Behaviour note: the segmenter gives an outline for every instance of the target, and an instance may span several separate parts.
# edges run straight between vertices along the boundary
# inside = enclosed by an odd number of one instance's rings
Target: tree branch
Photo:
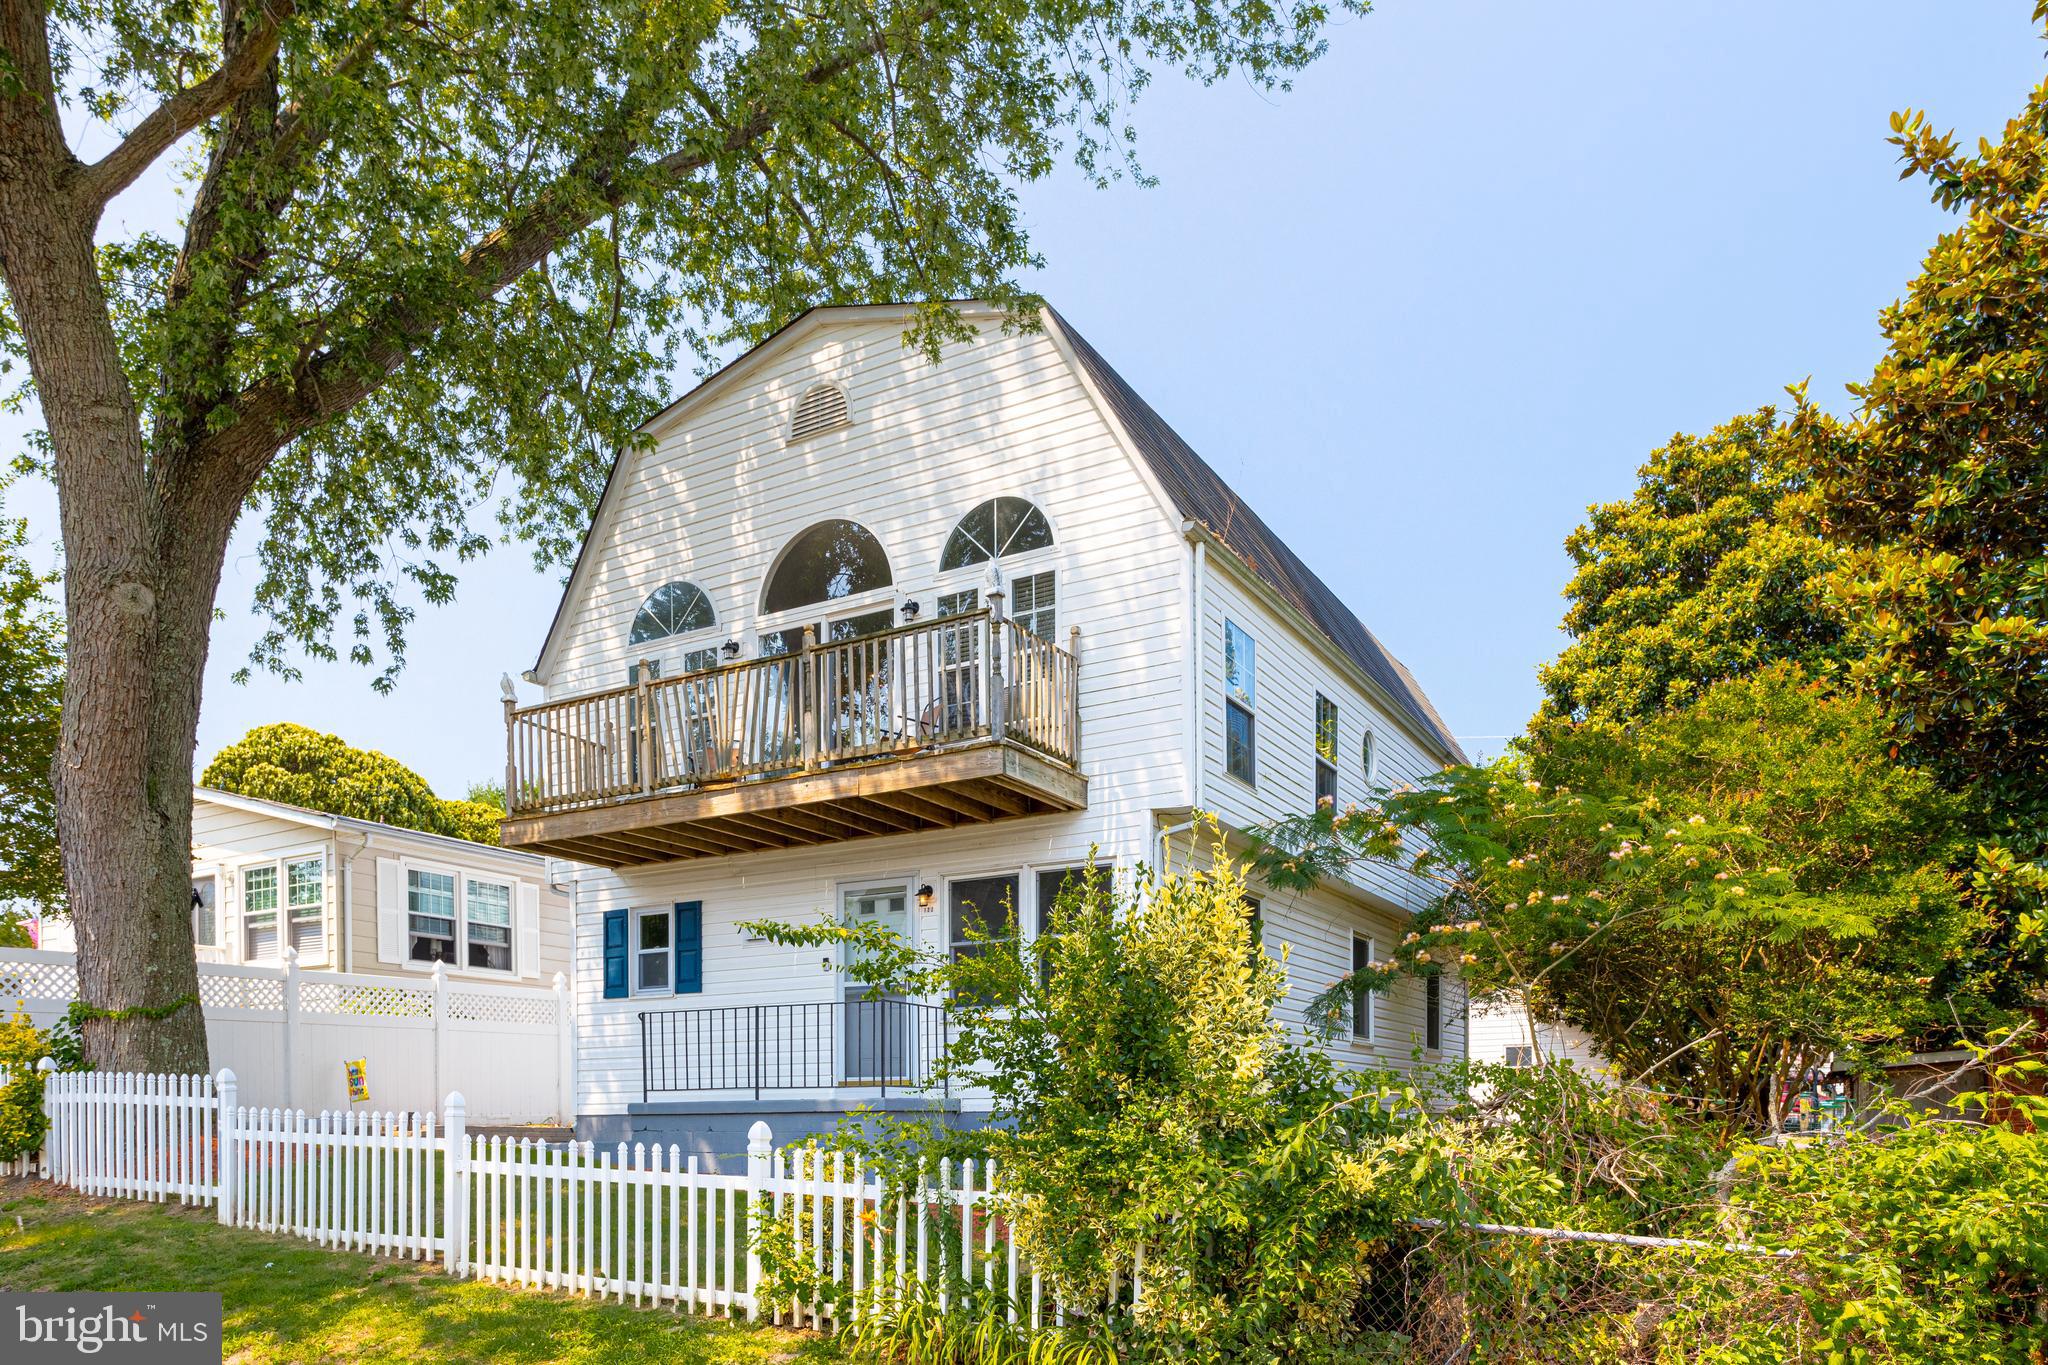
[[[234,419],[204,440],[198,452],[204,463],[224,459],[226,477],[245,494],[278,450],[320,422],[346,411],[380,387],[416,349],[465,311],[489,300],[583,229],[624,202],[630,182],[646,177],[681,178],[713,164],[719,157],[742,154],[777,127],[778,112],[760,104],[711,146],[695,143],[636,167],[632,162],[640,143],[624,130],[634,125],[635,100],[621,99],[613,120],[557,179],[499,227],[465,250],[460,262],[465,287],[424,313],[410,299],[394,298],[344,340],[307,359],[288,380],[269,379],[244,390],[233,402]],[[890,37],[879,31],[805,72],[804,85],[820,86],[885,49]],[[919,26],[936,11],[929,7],[910,17]],[[308,320],[308,330],[319,330],[322,320]]]
[[[132,183],[171,146],[227,108],[239,96],[263,79],[278,49],[284,23],[294,11],[294,0],[267,0],[253,12],[253,21],[228,53],[220,66],[199,82],[175,92],[156,107],[105,157],[79,170],[76,183],[83,206],[95,217],[115,195]]]

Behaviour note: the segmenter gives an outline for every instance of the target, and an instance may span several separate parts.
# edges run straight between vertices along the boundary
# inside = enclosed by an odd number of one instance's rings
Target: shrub
[[[43,1105],[44,1078],[36,1065],[49,1051],[49,1037],[34,1026],[25,1012],[18,1008],[12,1018],[0,1028],[0,1071],[7,1079],[0,1087],[0,1161],[8,1161],[40,1151],[47,1126]]]
[[[753,926],[767,937],[794,944],[853,943],[858,978],[896,993],[952,997],[956,1019],[944,1071],[992,1093],[993,1125],[971,1136],[872,1123],[841,1139],[896,1182],[910,1163],[965,1142],[998,1163],[1009,1222],[1022,1253],[1070,1307],[1058,1349],[1195,1360],[1336,1358],[1360,1343],[1364,1292],[1444,1163],[1412,1145],[1421,1098],[1374,1074],[1346,1079],[1320,1049],[1291,1046],[1273,1012],[1285,988],[1284,967],[1253,944],[1239,871],[1216,849],[1215,870],[1144,879],[1130,897],[1117,897],[1101,875],[1070,883],[1049,912],[1046,935],[1027,947],[1005,922],[959,959],[913,947],[883,931],[841,924]],[[932,1338],[928,1312],[899,1313],[905,1340]],[[1144,1296],[1135,1308],[1108,1289],[1129,1283],[1142,1255]],[[976,1301],[969,1293],[947,1340],[970,1338]]]

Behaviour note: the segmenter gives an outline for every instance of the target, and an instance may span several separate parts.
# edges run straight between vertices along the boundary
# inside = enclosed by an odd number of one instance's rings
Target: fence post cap
[[[764,1154],[772,1148],[772,1129],[764,1120],[756,1120],[749,1129],[749,1154]]]
[[[281,956],[287,967],[295,966],[298,958],[298,950],[293,946],[288,944],[282,950]]]
[[[36,1068],[39,1072],[50,1073],[58,1070],[58,1065],[54,1059],[46,1055],[37,1061]]]
[[[461,1113],[465,1110],[466,1104],[464,1097],[460,1091],[451,1091],[447,1096],[443,1106],[451,1113]]]
[[[217,1082],[221,1084],[233,1084],[236,1080],[235,1073],[230,1069],[224,1068],[216,1075]]]
[[[554,975],[553,980],[554,988],[559,991],[567,987],[568,981],[566,973],[558,970]]]
[[[437,985],[443,983],[446,977],[445,963],[438,959],[433,962],[430,973],[431,977]]]

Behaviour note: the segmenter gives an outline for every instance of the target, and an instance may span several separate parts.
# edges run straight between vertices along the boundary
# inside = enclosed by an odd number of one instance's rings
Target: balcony
[[[526,707],[506,706],[508,816],[501,829],[502,844],[605,866],[626,866],[842,841],[1086,808],[1087,781],[1080,771],[1077,656],[984,609],[850,640],[818,644],[807,629],[800,651],[657,680],[600,692]]]
[[[938,1065],[952,1039],[952,1021],[945,1007],[900,999],[849,999],[844,1002],[732,1006],[641,1012],[640,1017],[644,1102],[748,1092],[756,1100],[773,1093],[875,1090],[884,1098],[891,1092],[923,1091],[933,1083]]]

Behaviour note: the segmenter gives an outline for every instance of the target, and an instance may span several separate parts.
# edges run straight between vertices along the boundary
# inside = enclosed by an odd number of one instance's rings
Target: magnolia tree
[[[613,452],[660,400],[679,338],[703,354],[762,336],[808,304],[975,295],[1022,307],[1015,274],[1034,263],[1016,192],[1068,154],[1099,181],[1128,168],[1128,102],[1160,68],[1276,89],[1320,53],[1331,6],[1169,0],[869,0],[817,10],[760,0],[532,0],[510,5],[381,0],[225,0],[217,7],[126,1],[0,0],[0,349],[25,358],[60,505],[70,664],[55,792],[92,1059],[107,1067],[189,1070],[206,1061],[187,914],[191,760],[215,595],[229,535],[246,508],[264,516],[257,609],[271,621],[254,662],[286,670],[293,651],[350,657],[393,677],[413,596],[447,601],[454,567],[489,544],[471,517],[489,504],[505,527],[559,558],[581,530]],[[162,162],[190,185],[184,221],[113,233],[107,206]],[[962,328],[944,306],[926,301],[911,335],[930,350]]]
[[[1626,1078],[1649,1078],[1741,1123],[1774,1124],[1790,1081],[1830,1056],[1852,1065],[1901,1049],[1926,1030],[1982,1018],[2000,967],[1990,918],[1950,871],[1962,853],[1960,806],[1925,774],[1891,761],[1885,717],[1871,701],[1833,696],[1785,664],[1708,688],[1693,703],[1627,727],[1598,722],[1538,722],[1525,755],[1484,768],[1450,768],[1417,788],[1390,793],[1370,808],[1324,809],[1265,829],[1253,866],[1272,886],[1304,888],[1363,859],[1392,859],[1431,881],[1439,894],[1390,954],[1320,997],[1325,1018],[1340,1019],[1359,989],[1382,989],[1401,974],[1460,970],[1471,992],[1516,991],[1538,1015],[1582,1027]]]

